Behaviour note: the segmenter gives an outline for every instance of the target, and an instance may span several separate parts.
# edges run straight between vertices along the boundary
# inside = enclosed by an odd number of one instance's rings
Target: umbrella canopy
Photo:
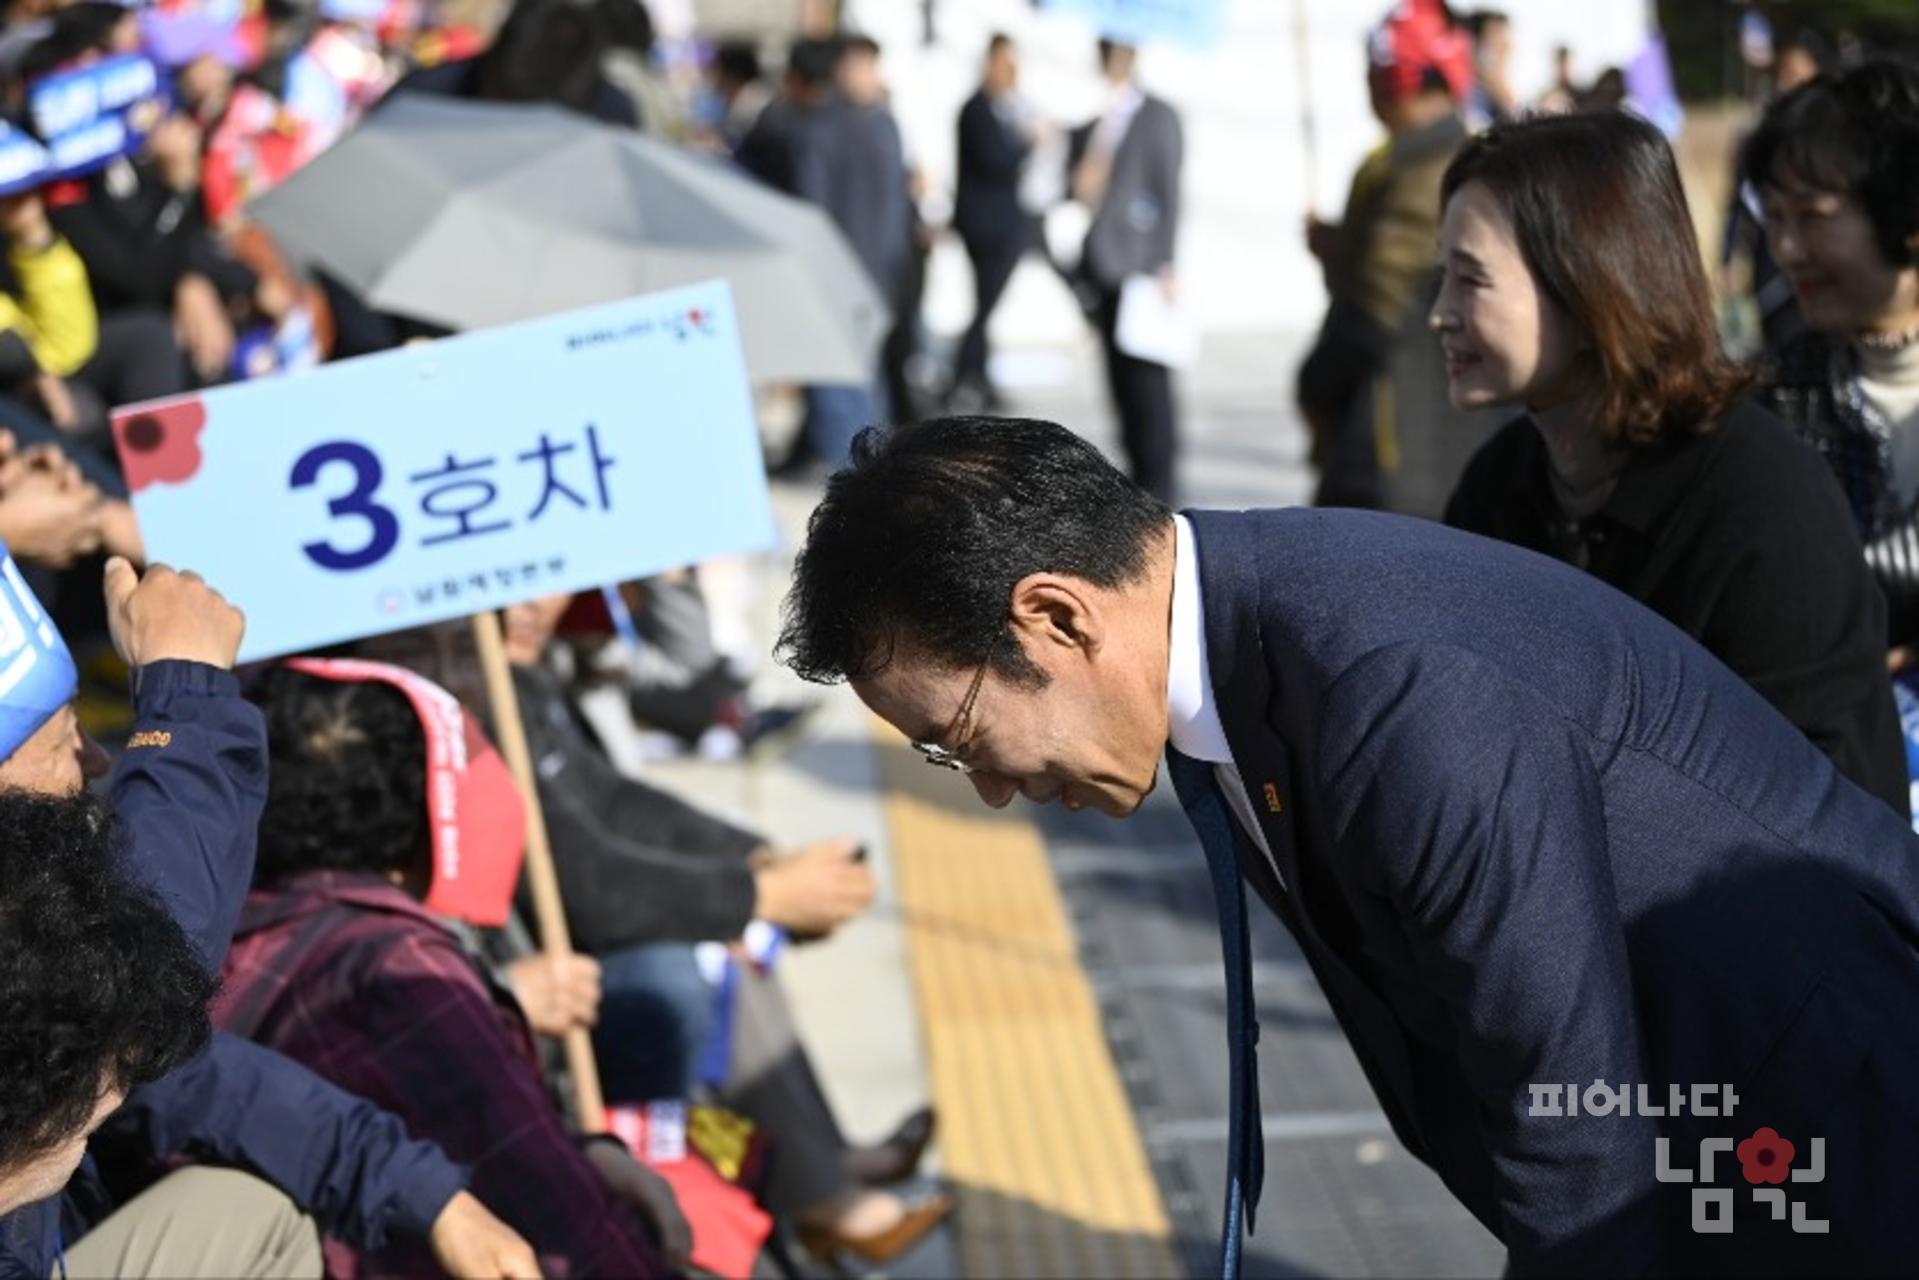
[[[327,270],[379,309],[458,329],[481,328],[719,277],[732,284],[749,369],[757,379],[867,384],[889,319],[886,303],[832,221],[817,208],[766,189],[717,161],[552,107],[486,104],[409,94],[392,99],[340,143],[248,207],[294,257]]]

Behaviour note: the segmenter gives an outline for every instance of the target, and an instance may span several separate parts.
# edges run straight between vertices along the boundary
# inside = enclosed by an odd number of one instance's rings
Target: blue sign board
[[[0,545],[0,760],[10,756],[74,695],[78,683],[75,665],[63,640],[23,578],[6,548]]]
[[[1090,20],[1102,36],[1127,44],[1140,45],[1155,42],[1175,43],[1202,50],[1215,46],[1220,35],[1224,0],[1046,0],[1047,10],[1080,14]]]
[[[47,150],[24,131],[0,121],[0,198],[7,198],[38,189],[50,179],[51,162]]]
[[[136,153],[153,127],[164,114],[169,100],[157,65],[140,54],[125,54],[36,79],[28,92],[28,114],[34,130],[51,154],[52,177],[75,177],[97,170],[118,157]]]
[[[290,653],[632,578],[721,555],[768,548],[775,540],[762,457],[730,290],[712,282],[115,412],[114,431],[148,555],[196,571],[247,613],[246,660]]]

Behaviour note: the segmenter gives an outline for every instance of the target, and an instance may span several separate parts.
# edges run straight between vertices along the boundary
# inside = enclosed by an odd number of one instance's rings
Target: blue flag
[[[22,577],[10,554],[0,545],[0,761],[10,756],[74,696],[77,686],[77,672],[65,642]]]

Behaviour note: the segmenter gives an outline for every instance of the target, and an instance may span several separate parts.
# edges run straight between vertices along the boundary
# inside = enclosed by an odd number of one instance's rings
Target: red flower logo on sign
[[[203,403],[195,396],[154,405],[138,407],[117,413],[111,422],[130,493],[136,493],[153,483],[179,483],[196,475],[203,462],[198,440],[207,418]]]
[[[1742,1164],[1744,1175],[1749,1184],[1778,1184],[1786,1181],[1795,1152],[1795,1144],[1781,1137],[1772,1127],[1761,1127],[1753,1135],[1736,1145],[1735,1154]]]

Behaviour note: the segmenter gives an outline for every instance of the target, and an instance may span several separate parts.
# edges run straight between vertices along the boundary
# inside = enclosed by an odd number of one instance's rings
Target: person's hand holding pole
[[[518,959],[507,967],[508,981],[532,1028],[540,1034],[558,1038],[577,1028],[590,1028],[596,1023],[601,997],[601,967],[594,958],[576,953],[557,954],[541,952]]]
[[[245,628],[245,616],[193,572],[178,572],[163,565],[151,565],[142,577],[124,557],[114,556],[106,565],[104,582],[109,628],[115,649],[134,670],[161,660],[193,661],[229,670],[233,666]]]

